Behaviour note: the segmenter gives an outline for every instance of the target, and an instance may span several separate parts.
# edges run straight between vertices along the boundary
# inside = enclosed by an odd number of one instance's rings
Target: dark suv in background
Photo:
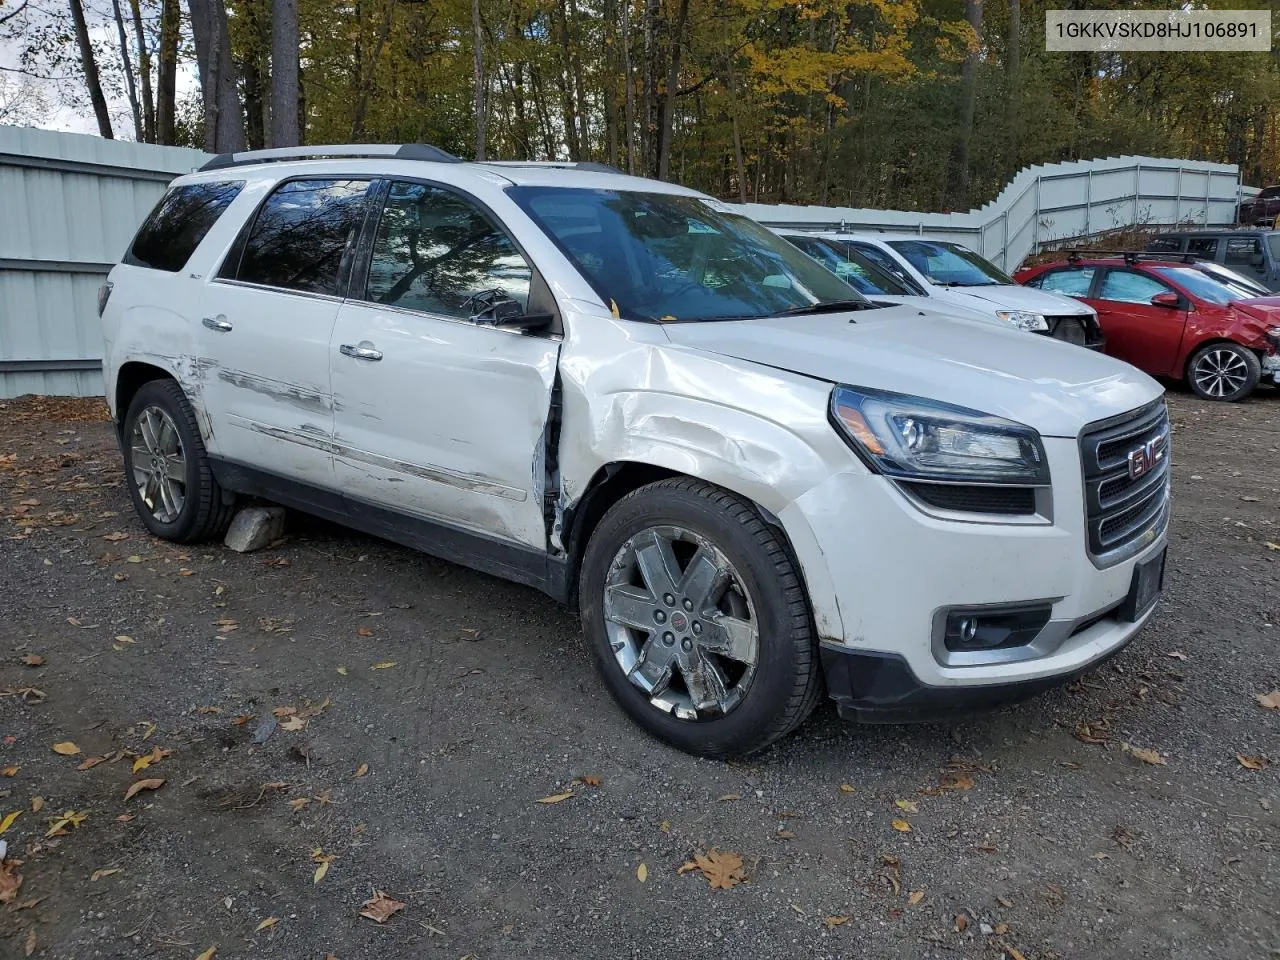
[[[1274,226],[1276,215],[1280,213],[1280,185],[1272,185],[1262,189],[1258,195],[1251,200],[1240,204],[1238,210],[1238,223],[1248,226],[1259,225]]]
[[[1272,229],[1243,229],[1239,230],[1194,230],[1162,234],[1147,244],[1146,251],[1151,252],[1189,254],[1201,259],[1222,264],[1273,291],[1280,291],[1280,232]]]

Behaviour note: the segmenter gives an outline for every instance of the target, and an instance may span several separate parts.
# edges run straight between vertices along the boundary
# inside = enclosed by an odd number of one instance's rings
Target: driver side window
[[[1164,292],[1170,292],[1171,288],[1149,276],[1135,271],[1112,269],[1104,277],[1099,297],[1100,299],[1127,303],[1150,304],[1152,296]]]
[[[447,190],[425,184],[393,181],[377,229],[364,297],[367,301],[467,320],[501,300],[515,300],[522,313],[527,311],[532,269],[508,237],[478,206]]]

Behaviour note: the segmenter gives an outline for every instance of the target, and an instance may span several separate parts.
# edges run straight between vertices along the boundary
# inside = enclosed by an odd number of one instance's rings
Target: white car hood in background
[[[1093,351],[1041,336],[978,322],[958,321],[906,307],[889,307],[875,310],[738,321],[669,323],[663,327],[672,343],[782,369],[836,383],[877,388],[944,401],[1030,425],[1046,436],[1075,437],[1085,424],[1133,410],[1161,396],[1161,386],[1130,365]]]
[[[976,308],[1015,310],[1024,310],[1048,316],[1086,315],[1092,312],[1090,308],[1071,298],[1020,285],[996,285],[969,287],[932,287],[933,292],[945,291],[948,295],[959,295],[956,300],[971,298],[981,302],[972,305]]]

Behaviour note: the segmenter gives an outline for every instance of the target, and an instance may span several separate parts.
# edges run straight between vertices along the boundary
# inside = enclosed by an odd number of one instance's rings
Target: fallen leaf
[[[370,667],[371,670],[383,670],[393,668],[398,665],[393,661],[384,661],[375,664]]]
[[[124,814],[117,816],[116,821],[122,823],[128,823],[135,819],[134,815],[130,814]]]
[[[636,875],[639,882],[643,884],[647,881],[648,873],[648,869],[646,864],[642,862],[637,868]]]
[[[0,904],[8,903],[14,900],[22,883],[22,876],[16,873],[17,862],[13,860],[0,860]]]
[[[364,638],[372,637],[374,634],[373,630],[364,626],[362,626],[357,629],[357,635]]]
[[[79,747],[72,741],[66,741],[57,743],[52,746],[53,751],[59,755],[70,756],[78,754],[81,752]]]
[[[44,798],[40,796],[32,797],[31,804],[31,810],[34,814],[40,812],[43,808],[45,804]]]
[[[1087,723],[1083,723],[1078,725],[1075,731],[1076,738],[1085,743],[1090,744],[1104,744],[1108,741],[1106,735],[1099,735],[1101,731],[1095,731],[1093,727]]]
[[[15,777],[21,768],[18,766],[9,766],[0,771],[0,775],[7,777]]]
[[[736,793],[730,793],[718,797],[718,801],[736,801],[741,799],[740,795]]]
[[[1007,909],[1012,908],[1013,905],[1011,901],[1002,896],[997,896],[996,899],[997,903],[1002,907]]]
[[[1010,960],[1026,960],[1025,955],[1017,949],[1006,944],[1002,944],[1003,948],[1009,955]]]
[[[1280,551],[1280,545],[1269,541],[1264,542],[1264,544],[1269,550],[1276,551]]]
[[[727,851],[722,853],[714,848],[705,854],[695,854],[692,867],[701,871],[712,889],[731,889],[746,879],[743,873],[743,858],[739,854]],[[682,867],[679,872],[685,872]]]
[[[311,802],[310,797],[300,797],[288,801],[288,806],[292,812],[299,812]]]
[[[845,783],[841,783],[839,788],[842,793],[855,793],[855,788],[851,784]]]
[[[126,644],[136,644],[137,642],[134,638],[128,635],[117,635],[113,638],[117,643]]]
[[[130,785],[124,796],[124,801],[127,801],[140,792],[144,790],[158,790],[165,782],[165,778],[151,778],[137,781]]]
[[[132,765],[132,772],[136,773],[147,768],[153,761],[150,754],[145,754],[135,759]]]
[[[233,717],[231,721],[233,725],[240,727],[245,725],[249,722],[254,719],[254,715],[242,715],[244,714]]]
[[[286,731],[293,732],[300,731],[305,728],[307,722],[304,718],[295,715],[288,718],[280,723],[280,728]]]
[[[559,803],[570,798],[574,795],[572,790],[561,793],[552,795],[534,801],[541,804],[554,804]]]
[[[148,725],[142,736],[142,740],[147,740],[154,734],[157,728],[157,723],[148,723]]]
[[[975,781],[968,773],[961,771],[952,771],[944,775],[938,789],[945,791],[957,791],[962,792],[967,791],[975,785]]]
[[[195,960],[211,960],[217,952],[217,946],[211,946],[195,958]]]
[[[786,840],[793,839],[795,835],[793,831],[782,829],[777,829],[775,836],[779,839]]]
[[[4,834],[24,811],[18,810],[10,813],[0,820],[0,834]]]
[[[49,831],[45,834],[46,838],[65,834],[68,826],[77,829],[87,820],[89,814],[67,809],[62,816],[53,818],[49,821],[52,825]]]
[[[966,914],[961,913],[954,916],[954,927],[957,932],[964,932],[968,925],[969,921]]]
[[[911,813],[918,813],[918,805],[912,801],[901,799],[895,800],[895,806],[902,810]]]
[[[918,905],[923,899],[926,893],[922,890],[914,890],[909,893],[908,902],[912,905]]]
[[[599,776],[589,775],[580,778],[581,783],[587,786],[598,787],[601,785],[601,779]]]
[[[356,770],[353,775],[353,779],[363,777],[369,773],[369,767],[367,763],[362,763]]]
[[[1262,770],[1266,765],[1267,762],[1264,757],[1258,756],[1237,754],[1237,759],[1242,766],[1251,770]],[[3,832],[3,826],[0,824],[0,832]]]
[[[371,919],[380,924],[385,922],[393,915],[407,905],[390,897],[384,891],[375,889],[373,897],[363,903],[360,916]]]
[[[335,670],[339,675],[346,676],[348,675],[348,668],[345,666],[340,666]]]
[[[852,917],[845,915],[838,916],[828,916],[823,919],[824,925],[829,929],[833,929],[838,926],[848,923]]]
[[[1181,661],[1185,661],[1188,659],[1186,655],[1179,651],[1171,651],[1166,653],[1166,656]]]
[[[107,758],[102,756],[95,756],[93,757],[88,757],[77,766],[77,770],[84,771],[97,766],[105,762]]]
[[[36,928],[33,926],[29,931],[24,943],[24,956],[29,957],[33,955],[37,947],[37,937]]]
[[[901,819],[894,819],[891,823],[892,828],[898,832],[907,833],[911,832],[912,829],[910,823]]]
[[[697,862],[689,861],[677,868],[677,874],[682,875],[691,871],[699,869]]]
[[[1268,694],[1261,694],[1255,695],[1255,699],[1264,709],[1275,710],[1280,709],[1280,688]]]
[[[670,831],[671,825],[669,820],[663,820],[660,825],[660,830],[664,833],[669,833]]]
[[[268,917],[259,923],[255,928],[253,932],[255,933],[272,928],[281,920],[277,917]]]
[[[107,877],[121,872],[121,868],[110,868],[108,869],[101,869],[94,871],[90,878],[90,882],[96,882]]]
[[[114,532],[103,536],[104,541],[117,542],[125,540],[129,538],[129,534],[124,532]]]
[[[328,854],[324,854],[321,848],[315,848],[312,853],[311,857],[312,861],[318,864],[313,876],[313,884],[318,884],[326,874],[330,864],[336,859],[336,855]]]
[[[39,667],[45,665],[46,661],[44,657],[36,654],[28,654],[22,657],[22,662],[26,665],[32,667]]]
[[[1122,743],[1122,749],[1144,762],[1151,765],[1166,765],[1167,761],[1159,752],[1151,749],[1134,747],[1127,743]]]

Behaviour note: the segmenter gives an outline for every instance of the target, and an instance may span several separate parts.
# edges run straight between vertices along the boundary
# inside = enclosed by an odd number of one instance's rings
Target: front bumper
[[[1135,567],[1165,549],[1164,529],[1156,530],[1135,555],[1111,566],[1099,567],[1086,553],[1083,483],[1076,440],[1044,438],[1053,486],[1044,517],[1018,522],[967,522],[926,513],[887,479],[853,470],[833,476],[798,499],[778,514],[800,560],[821,640],[829,690],[848,714],[893,719],[968,710],[1023,698],[1079,675],[1126,646],[1151,612],[1135,623],[1119,619],[1118,610],[1130,593]],[[965,657],[948,656],[939,644],[938,629],[948,609],[1033,603],[1052,608],[1042,635],[1053,641]]]

